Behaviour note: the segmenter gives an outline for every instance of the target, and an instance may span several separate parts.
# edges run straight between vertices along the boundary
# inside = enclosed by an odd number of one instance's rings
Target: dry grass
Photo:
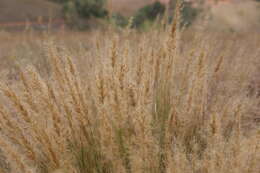
[[[170,173],[174,172],[187,173],[259,173],[259,146],[259,125],[256,121],[259,117],[257,109],[259,102],[258,92],[252,84],[252,78],[256,75],[259,62],[259,40],[255,37],[246,38],[235,35],[227,35],[226,39],[220,39],[219,35],[209,34],[210,38],[200,33],[184,39],[177,23],[163,30],[154,30],[150,32],[141,34],[133,30],[127,29],[121,33],[111,31],[93,32],[87,41],[81,43],[73,37],[67,38],[66,44],[61,44],[53,36],[37,38],[24,53],[28,53],[29,59],[33,60],[33,54],[48,59],[48,63],[38,67],[28,66],[21,62],[19,79],[8,83],[3,78],[1,83],[0,116],[0,146],[5,162],[1,162],[0,172],[11,173],[109,173],[117,172],[128,173]],[[42,73],[44,67],[51,70]]]

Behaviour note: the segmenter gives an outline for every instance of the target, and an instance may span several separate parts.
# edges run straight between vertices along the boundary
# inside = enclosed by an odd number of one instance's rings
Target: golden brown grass
[[[257,117],[257,108],[259,100],[256,90],[249,91],[253,77],[256,73],[259,55],[257,48],[259,41],[253,39],[245,44],[241,35],[239,43],[235,42],[237,38],[229,34],[229,40],[218,40],[218,35],[211,34],[210,39],[200,33],[183,41],[182,32],[178,30],[178,22],[163,30],[156,30],[141,34],[129,29],[121,33],[111,31],[99,32],[93,32],[88,41],[92,43],[89,47],[84,42],[80,44],[74,39],[76,46],[69,40],[66,45],[55,42],[53,37],[46,41],[45,37],[41,38],[45,44],[36,41],[34,46],[39,45],[37,54],[48,59],[48,63],[46,73],[39,72],[34,66],[20,66],[20,78],[14,82],[1,81],[0,118],[0,142],[1,156],[5,161],[0,164],[0,172],[11,173],[119,173],[170,173],[174,172],[187,173],[255,173],[259,172],[260,153],[259,148],[259,124],[255,121]],[[40,52],[46,52],[43,56]]]

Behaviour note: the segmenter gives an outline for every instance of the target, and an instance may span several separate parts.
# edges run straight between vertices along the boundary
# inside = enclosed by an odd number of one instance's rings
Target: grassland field
[[[42,32],[30,30],[22,32],[0,31],[0,173],[194,173],[258,173],[260,169],[260,108],[260,38],[258,32],[222,32],[191,28],[179,30],[179,20],[173,23],[162,27],[155,27],[144,33],[131,28],[119,29],[111,27],[84,32],[63,30]],[[178,10],[174,16],[178,19],[180,16]]]

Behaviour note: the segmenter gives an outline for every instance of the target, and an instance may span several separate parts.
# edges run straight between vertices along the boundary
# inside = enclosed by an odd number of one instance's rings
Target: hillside
[[[154,1],[155,0],[110,0],[109,8],[113,11],[115,12],[119,12],[124,15],[128,16],[133,14],[137,9],[143,7],[143,6],[148,4]]]
[[[240,1],[242,2],[226,4],[219,5],[211,9],[211,20],[209,23],[211,28],[213,28],[219,30],[246,31],[250,31],[254,30],[259,31],[260,25],[260,3],[255,2],[251,1]]]
[[[59,18],[62,16],[61,7],[59,4],[52,2],[48,0],[0,0],[0,23],[11,22],[23,21],[28,20],[34,20],[38,18],[40,16],[46,18],[52,17],[53,18]],[[109,7],[112,11],[119,12],[125,15],[131,15],[139,8],[149,3],[153,2],[153,0],[109,0]]]
[[[48,1],[42,0],[0,0],[0,23],[11,22],[15,22],[29,20],[35,20],[40,16],[44,18],[60,18],[62,13],[61,12],[61,7],[57,4]]]

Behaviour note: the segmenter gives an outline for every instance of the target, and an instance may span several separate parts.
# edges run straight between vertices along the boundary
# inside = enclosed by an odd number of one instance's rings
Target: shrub
[[[113,24],[116,26],[123,27],[127,26],[128,22],[128,18],[123,16],[119,13],[113,13],[111,16],[110,20],[112,23]]]
[[[182,19],[181,23],[182,27],[184,25],[188,26],[192,24],[196,18],[202,10],[198,7],[196,8],[192,7],[192,2],[189,2],[186,1],[182,2],[181,19]],[[174,13],[174,11],[176,7],[176,4],[177,0],[171,0],[170,3],[170,14],[175,14]],[[173,16],[171,15],[170,16],[170,21],[173,20]]]
[[[155,2],[155,3],[148,5],[138,10],[136,14],[134,15],[133,24],[134,27],[140,27],[146,22],[153,22],[158,16],[162,16],[164,14],[165,10],[165,6],[159,2]]]
[[[102,23],[95,19],[98,18],[104,18],[106,17],[108,13],[106,9],[104,8],[105,2],[105,0],[77,0],[73,1],[67,1],[63,3],[63,10],[64,16],[66,20],[70,27],[84,30],[100,24]]]
[[[138,28],[149,28],[155,20],[157,18],[162,18],[162,17],[165,13],[166,8],[164,4],[161,4],[160,2],[156,2],[154,3],[146,6],[138,10],[136,14],[134,16],[133,26],[137,27]],[[185,0],[182,4],[181,16],[180,17],[182,21],[181,22],[181,26],[186,25],[184,26],[188,26],[191,25],[198,15],[200,13],[201,9],[197,8],[193,8],[191,2],[186,2]],[[170,3],[170,8],[167,15],[169,16],[169,22],[174,21],[173,16],[176,6],[176,4],[177,0],[172,0]]]
[[[183,3],[182,16],[182,24],[189,25],[191,25],[194,21],[200,12],[201,10],[197,8],[194,8],[192,7],[190,2],[185,2]]]
[[[63,3],[63,10],[66,15],[66,16],[73,15],[71,16],[75,15],[75,13],[80,17],[88,19],[92,17],[95,17],[102,18],[106,16],[107,16],[107,11],[104,7],[105,3],[105,0],[76,0],[74,1],[67,1]]]
[[[80,16],[85,18],[89,18],[93,16],[94,17],[105,17],[107,14],[107,12],[105,8],[104,9],[105,1],[106,0],[76,0],[75,3],[76,8],[79,15]]]

